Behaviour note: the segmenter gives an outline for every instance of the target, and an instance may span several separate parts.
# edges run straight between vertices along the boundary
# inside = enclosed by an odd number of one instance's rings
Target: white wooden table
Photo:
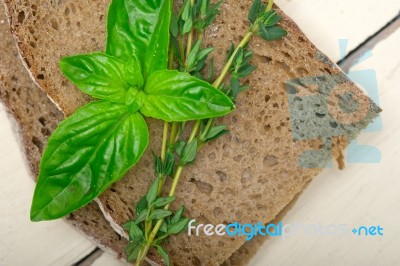
[[[371,47],[373,56],[351,68],[351,71],[367,69],[374,69],[377,74],[380,104],[384,111],[382,115],[383,129],[377,132],[363,133],[357,142],[374,146],[380,150],[382,157],[381,162],[376,164],[349,164],[345,170],[327,169],[313,181],[300,197],[293,209],[284,218],[282,223],[324,224],[381,225],[384,229],[384,236],[363,238],[336,236],[294,237],[283,240],[275,238],[269,239],[249,264],[254,266],[269,265],[400,265],[400,164],[400,55],[400,19],[377,35],[389,22],[399,15],[400,7],[400,0],[388,0],[379,2],[370,0],[341,0],[337,1],[323,0],[276,0],[282,9],[292,17],[315,44],[334,61],[339,62],[341,58],[338,39],[348,39],[348,51],[358,49],[349,60],[355,61],[365,47]],[[27,170],[15,127],[6,114],[4,107],[0,105],[0,208],[1,212],[0,225],[0,265],[10,266],[31,265],[71,265],[83,259],[97,247],[62,221],[34,224],[29,222],[29,208],[34,185]],[[79,265],[123,265],[109,255],[101,252],[97,252],[88,260],[84,261]]]

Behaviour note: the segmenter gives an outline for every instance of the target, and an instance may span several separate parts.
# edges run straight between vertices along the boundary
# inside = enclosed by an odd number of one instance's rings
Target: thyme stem
[[[259,29],[259,26],[260,25],[256,24],[249,28],[249,30],[245,36],[241,41],[234,51],[224,67],[219,77],[214,81],[213,85],[216,89],[220,87],[228,72],[236,56],[236,55],[240,49],[245,47],[251,39],[251,37],[255,34],[253,33],[257,33]],[[270,11],[272,9],[274,1],[270,0],[266,8],[266,12]]]
[[[228,72],[232,64],[234,59],[240,48],[243,48],[249,41],[254,33],[252,30],[249,30],[245,36],[241,41],[232,54],[230,58],[229,58],[222,71],[218,78],[216,79],[212,85],[216,88],[218,88],[220,87]]]
[[[193,40],[193,28],[188,34],[186,52],[186,60],[187,60],[190,54],[192,46]],[[196,1],[192,0],[190,2],[190,10],[191,10],[195,3],[194,2]]]
[[[169,127],[169,123],[165,121],[164,120],[163,136],[162,145],[161,154],[161,158],[164,163],[166,156],[167,143]]]
[[[169,127],[169,123],[164,121],[163,136],[161,152],[161,159],[163,163],[165,163],[167,146],[168,136]],[[164,175],[160,175],[157,192],[157,195],[160,195],[162,191],[166,176]]]
[[[258,32],[259,28],[258,24],[253,24],[250,28],[247,33],[240,42],[228,60],[223,69],[221,73],[212,85],[218,89],[222,84],[231,67],[236,56],[240,49],[245,47],[251,39],[254,34]],[[146,256],[148,251],[152,245],[155,238],[164,220],[164,218],[158,220],[148,236],[147,241],[143,248],[140,251],[135,265],[140,266]],[[177,167],[169,193],[169,196],[175,196],[176,189],[183,171],[183,166],[181,165]],[[189,138],[188,143],[189,143],[195,139],[199,131],[202,120],[197,120],[195,123]],[[192,45],[193,39],[193,33],[192,29],[189,33],[187,43],[186,60],[190,53]],[[173,143],[175,140],[177,129],[177,123],[173,123],[170,136],[170,143]],[[213,118],[208,120],[205,130],[200,137],[205,137],[214,122]],[[269,0],[266,8],[266,12],[270,11],[273,6],[273,0]],[[167,137],[164,134],[163,141],[163,148],[166,143]],[[163,209],[168,210],[171,204],[167,204]],[[164,132],[169,129],[164,122]],[[191,0],[191,5],[194,6],[194,0]],[[202,33],[200,36],[203,37]],[[164,156],[165,159],[165,153]]]
[[[140,263],[135,265],[140,265],[152,244],[156,235],[162,224],[164,220],[165,219],[159,219],[148,237],[145,245],[142,252],[140,253],[141,257],[138,257],[137,262],[137,264],[140,260]],[[176,189],[180,179],[183,169],[184,166],[180,165],[177,169],[174,176],[172,185],[169,194],[169,196],[174,196],[175,194]],[[200,120],[198,120],[195,124],[188,142],[189,143],[194,140],[196,136],[200,126]],[[167,204],[163,209],[168,210],[171,204]]]
[[[219,77],[214,81],[213,86],[218,89],[221,85],[227,74],[236,56],[240,49],[245,47],[251,39],[251,38],[254,34],[258,32],[259,28],[259,24],[256,24],[251,27],[245,36],[241,41],[232,54],[228,60],[221,73]],[[203,133],[202,137],[205,137],[212,125],[214,121],[214,118],[212,118],[207,121],[206,129]],[[273,6],[274,0],[269,0],[265,11],[267,12],[271,10]]]
[[[265,11],[267,12],[271,10],[272,10],[273,4],[274,4],[274,0],[269,0],[268,3],[268,4]]]

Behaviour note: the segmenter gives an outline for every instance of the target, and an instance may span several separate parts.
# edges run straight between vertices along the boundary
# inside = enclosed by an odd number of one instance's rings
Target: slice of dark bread
[[[3,6],[0,6],[0,44],[2,48],[0,52],[0,99],[5,105],[10,113],[18,123],[23,146],[28,164],[32,174],[36,178],[39,168],[39,164],[42,152],[49,136],[58,124],[64,117],[61,111],[49,100],[44,92],[38,88],[30,78],[26,70],[19,59],[18,53],[7,22]],[[66,219],[78,229],[84,233],[98,245],[109,250],[120,257],[124,256],[123,251],[127,241],[123,239],[112,229],[100,210],[96,203],[92,203],[69,215]]]
[[[282,41],[266,42],[256,37],[251,46],[255,53],[253,62],[260,67],[249,78],[251,89],[240,97],[235,112],[221,121],[231,125],[231,134],[205,147],[200,153],[195,165],[186,170],[177,192],[178,201],[187,207],[186,215],[202,223],[257,222],[270,222],[302,189],[309,180],[320,172],[322,168],[307,168],[303,166],[322,165],[329,159],[329,153],[336,159],[342,159],[342,151],[349,141],[376,116],[380,109],[342,73],[340,69],[317,50],[291,20],[283,14],[282,26],[290,33]],[[105,31],[105,17],[108,1],[83,2],[69,1],[47,1],[41,0],[27,1],[5,0],[6,6],[22,57],[32,76],[35,80],[67,115],[89,100],[61,75],[58,68],[58,61],[62,56],[104,49]],[[159,151],[161,136],[161,122],[153,120],[148,120],[152,138],[150,147],[140,163],[121,180],[99,198],[99,203],[107,218],[121,234],[120,225],[132,218],[134,205],[148,188],[152,176],[151,151]],[[167,247],[176,265],[219,265],[245,242],[245,238],[213,237],[190,237],[183,234],[171,239]],[[206,43],[216,47],[214,54],[217,70],[221,68],[230,41],[238,42],[248,25],[246,18],[251,1],[243,0],[238,1],[226,0],[222,6],[222,13],[205,36]],[[341,112],[342,106],[352,105],[352,98],[356,99],[360,106],[347,112]],[[332,97],[332,90],[348,96]]]
[[[18,57],[18,53],[6,19],[3,6],[0,4],[0,44],[2,48],[0,51],[0,101],[6,105],[8,111],[18,123],[20,133],[23,147],[28,165],[33,177],[37,176],[39,168],[39,164],[43,148],[47,144],[47,139],[56,126],[64,117],[60,110],[48,99],[45,93],[36,86],[29,76]],[[120,258],[126,259],[124,251],[127,241],[119,235],[110,227],[109,223],[104,217],[96,203],[91,203],[66,217],[66,221],[90,238],[96,245]],[[244,245],[227,260],[226,265],[245,265],[261,245],[265,239],[259,237]]]

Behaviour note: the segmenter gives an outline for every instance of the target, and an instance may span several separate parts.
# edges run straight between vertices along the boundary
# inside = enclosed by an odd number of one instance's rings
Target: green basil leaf
[[[140,159],[148,144],[148,129],[145,121],[139,113],[129,114],[125,105],[112,103],[104,101],[90,103],[79,109],[71,116],[62,122],[51,136],[41,161],[40,170],[31,208],[31,217],[32,221],[49,220],[59,218],[85,205],[95,198],[112,184],[124,176],[127,171]]]
[[[146,100],[146,96],[143,92],[143,91],[135,87],[132,87],[128,89],[126,95],[126,102],[125,102],[129,112],[132,113],[134,113],[138,111],[145,101]]]
[[[125,62],[122,61],[112,56],[102,53],[92,53],[94,54],[89,54],[66,57],[60,61],[60,67],[65,76],[77,86],[83,92],[96,98],[113,102],[124,103],[127,90],[129,86],[124,80],[124,76]],[[135,77],[135,79],[143,79],[139,72],[139,76]],[[131,83],[136,83],[132,79]]]
[[[168,210],[161,209],[157,209],[155,210],[150,214],[149,219],[150,220],[158,220],[169,216],[172,215],[172,212]]]
[[[202,119],[221,116],[230,113],[234,108],[233,102],[222,92],[213,87],[208,83],[192,76],[186,73],[180,72],[173,70],[162,70],[153,73],[148,79],[143,92],[148,95],[140,111],[146,116],[164,120],[169,122],[174,121],[184,121]]]
[[[162,5],[159,14],[159,19],[156,26],[146,52],[146,55],[144,59],[145,68],[147,76],[158,70],[162,70],[167,68],[168,60],[169,41],[170,33],[169,35],[171,12],[171,0],[161,0]]]
[[[142,74],[142,70],[141,65],[139,61],[136,57],[137,56],[132,56],[127,62],[125,65],[124,72],[124,80],[132,87],[137,87],[139,88],[143,86],[144,82],[144,80]]]
[[[266,27],[262,24],[260,24],[260,29],[259,34],[264,40],[269,41],[277,40],[287,35],[287,31],[282,28],[278,26]]]
[[[144,77],[156,70],[167,68],[167,57],[169,42],[169,26],[171,14],[171,5],[169,0],[113,0],[110,5],[108,12],[107,25],[107,36],[106,53],[125,60],[135,54],[144,65]]]

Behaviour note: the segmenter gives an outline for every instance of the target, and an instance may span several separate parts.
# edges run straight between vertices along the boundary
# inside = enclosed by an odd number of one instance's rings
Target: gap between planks
[[[348,53],[344,58],[337,63],[341,67],[343,71],[347,73],[354,64],[367,52],[371,50],[379,43],[387,38],[397,30],[400,26],[400,11],[399,14],[387,23],[387,24],[374,34],[372,35],[357,47],[353,50]]]
[[[105,254],[105,252],[99,248],[97,246],[93,251],[86,256],[84,257],[80,260],[72,265],[73,266],[89,266],[93,264],[98,258]]]

